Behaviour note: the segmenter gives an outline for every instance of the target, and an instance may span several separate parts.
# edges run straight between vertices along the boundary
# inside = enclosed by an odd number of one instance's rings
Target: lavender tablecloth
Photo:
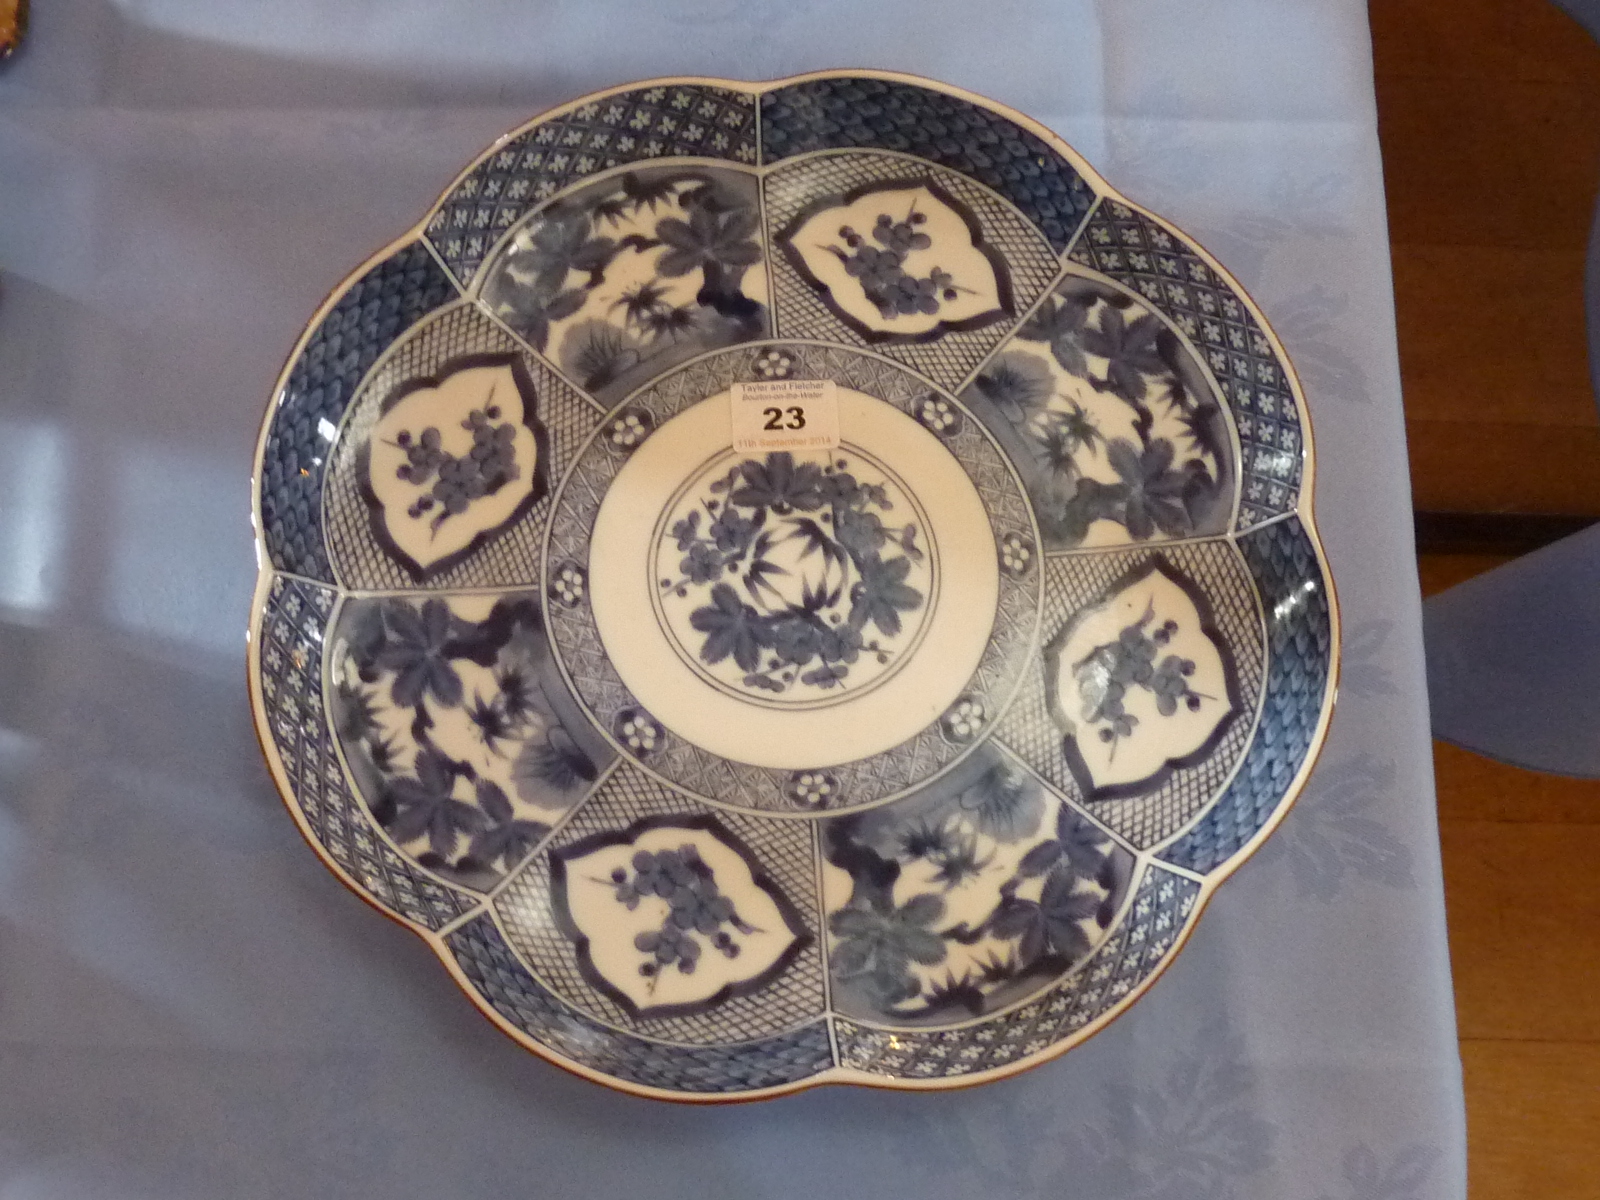
[[[1358,0],[812,1],[287,0],[271,5],[173,0],[39,0],[32,42],[0,79],[0,1196],[42,1200],[495,1196],[1160,1198],[1164,1200],[1429,1200],[1464,1196],[1464,1133],[1430,772],[1418,606],[1365,5]],[[1057,129],[1123,190],[1200,238],[1261,301],[1303,375],[1318,443],[1317,508],[1344,610],[1346,670],[1334,728],[1308,792],[1261,855],[1224,886],[1178,963],[1129,1014],[1087,1045],[1018,1079],[933,1097],[832,1088],[758,1105],[703,1110],[625,1097],[564,1074],[511,1044],[471,1009],[425,946],[348,894],[304,846],[273,791],[252,731],[244,684],[244,632],[255,567],[248,524],[251,452],[267,392],[304,321],[349,268],[411,223],[480,147],[548,104],[634,78],[689,72],[759,79],[827,66],[874,66],[929,74],[1013,104]]]

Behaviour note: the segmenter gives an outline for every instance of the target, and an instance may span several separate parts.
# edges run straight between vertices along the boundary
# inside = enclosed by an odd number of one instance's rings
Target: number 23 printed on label
[[[740,452],[783,450],[830,449],[838,447],[840,441],[837,387],[832,380],[783,380],[757,383],[735,383],[731,390],[733,447]]]
[[[801,430],[807,427],[805,409],[800,406],[793,406],[786,409],[770,407],[761,410],[766,420],[762,427],[763,431]]]

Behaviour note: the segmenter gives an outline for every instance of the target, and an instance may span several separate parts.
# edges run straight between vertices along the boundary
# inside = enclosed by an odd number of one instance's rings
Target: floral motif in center
[[[800,457],[783,451],[748,457],[730,453],[709,463],[682,491],[663,522],[655,560],[659,612],[681,654],[725,691],[783,704],[829,702],[885,679],[916,645],[936,588],[936,563],[925,520],[907,490],[886,469],[849,447]]]

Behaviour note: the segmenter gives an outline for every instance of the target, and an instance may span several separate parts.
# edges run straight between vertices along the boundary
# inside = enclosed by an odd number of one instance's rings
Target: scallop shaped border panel
[[[696,158],[754,164],[758,157],[756,98],[751,89],[687,79],[628,86],[597,94],[550,111],[505,136],[455,181],[424,224],[425,236],[457,280],[469,285],[497,240],[532,209],[592,175],[624,164],[674,158]]]
[[[1244,556],[1229,538],[1217,538],[1118,550],[1110,553],[1054,556],[1047,560],[1046,638],[1054,637],[1078,610],[1097,601],[1120,578],[1157,565],[1186,575],[1205,600],[1203,609],[1234,669],[1237,692],[1235,712],[1217,742],[1192,761],[1178,765],[1132,794],[1088,801],[1062,747],[1064,729],[1053,714],[1045,663],[1037,663],[1018,699],[1002,720],[995,736],[1065,796],[1088,809],[1103,825],[1141,851],[1161,846],[1190,825],[1213,801],[1231,778],[1253,740],[1267,675],[1267,647],[1261,603]]]
[[[957,389],[1055,281],[1061,268],[1053,245],[1004,198],[971,178],[905,155],[863,151],[830,151],[783,160],[767,171],[763,189],[772,248],[773,309],[779,337],[819,339],[869,348],[902,362],[947,389]],[[846,315],[803,267],[792,235],[819,211],[882,191],[919,188],[960,216],[972,248],[980,248],[995,273],[995,309],[980,315],[972,328],[941,323],[920,336],[874,334]]]
[[[343,881],[391,916],[420,929],[438,930],[469,912],[478,899],[411,863],[392,846],[358,795],[339,757],[323,694],[324,639],[334,611],[337,592],[309,582],[275,575],[264,576],[256,600],[259,616],[251,641],[249,669],[258,734],[282,795],[306,837]]]
[[[1101,202],[1067,257],[1129,287],[1161,311],[1202,351],[1207,366],[1231,406],[1240,444],[1241,496],[1236,528],[1245,529],[1296,510],[1302,486],[1303,459],[1307,440],[1295,387],[1284,355],[1235,284],[1193,243],[1172,227],[1114,197]]]
[[[369,371],[348,408],[331,455],[322,494],[327,548],[336,580],[344,589],[365,590],[537,587],[539,550],[543,540],[550,487],[566,473],[575,449],[599,423],[603,411],[473,303],[462,301],[427,313],[414,323]],[[471,360],[488,356],[518,365],[529,386],[530,416],[541,432],[540,462],[531,465],[541,481],[538,491],[506,527],[488,531],[451,560],[430,571],[422,581],[374,535],[373,506],[361,465],[384,407],[411,387],[438,384],[440,376]]]
[[[1096,197],[1084,169],[1031,122],[1007,114],[996,105],[904,77],[863,73],[817,75],[765,91],[761,99],[763,165],[812,151],[845,148],[890,150],[910,154],[969,176],[1002,195],[1028,217],[1058,251],[1065,250]]]
[[[369,369],[400,335],[424,316],[460,295],[441,265],[420,241],[411,241],[386,251],[334,293],[302,340],[274,395],[254,480],[258,535],[274,568],[330,583],[333,578],[324,538],[322,511],[322,483],[330,451],[346,408]]]

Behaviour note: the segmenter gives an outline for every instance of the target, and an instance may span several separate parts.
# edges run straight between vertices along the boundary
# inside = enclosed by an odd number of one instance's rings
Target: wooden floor
[[[1469,1124],[1469,1185],[1471,1200],[1592,1200],[1600,1196],[1600,871],[1595,870],[1600,832],[1600,782],[1569,780],[1505,767],[1443,743],[1434,744],[1447,909]],[[1420,560],[1425,595],[1504,561],[1487,556],[1427,555]]]
[[[1600,515],[1600,422],[1589,380],[1581,297],[1584,258],[1600,177],[1600,46],[1547,0],[1370,0],[1378,106],[1393,250],[1398,334],[1416,508],[1437,511]],[[1469,1184],[1472,1200],[1600,1200],[1600,788],[1600,784],[1528,774],[1439,743],[1436,764],[1449,926],[1469,1115]],[[1436,591],[1498,562],[1478,556],[1424,556],[1424,592]]]
[[[1589,383],[1582,312],[1583,265],[1600,179],[1600,45],[1547,0],[1370,0],[1380,135],[1384,154],[1401,365],[1417,508],[1437,511],[1570,513],[1600,516],[1600,419]]]

